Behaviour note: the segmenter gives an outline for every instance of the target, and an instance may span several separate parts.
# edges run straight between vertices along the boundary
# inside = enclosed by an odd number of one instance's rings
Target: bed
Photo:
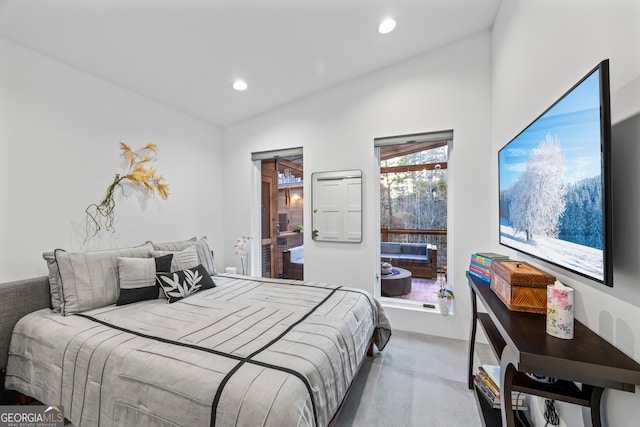
[[[42,291],[48,284],[47,277],[24,281],[13,287],[0,287],[0,297],[26,307],[11,306],[16,317],[21,309],[30,313],[20,318],[12,332],[8,356],[0,355],[0,364],[7,360],[5,386],[49,405],[63,405],[65,417],[77,426],[155,425],[160,426],[328,426],[334,419],[355,377],[372,339],[381,351],[391,335],[389,323],[378,301],[362,290],[324,283],[254,278],[223,273],[213,277],[215,287],[201,291],[171,304],[165,299],[151,299],[120,306],[112,304],[63,315],[52,310]],[[0,319],[0,332],[10,323],[10,319]],[[25,303],[25,291],[37,295]],[[0,335],[0,351],[6,338]]]

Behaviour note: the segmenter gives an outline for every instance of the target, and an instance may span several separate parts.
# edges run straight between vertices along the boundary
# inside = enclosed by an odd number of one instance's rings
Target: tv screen
[[[561,267],[598,282],[612,287],[611,197],[610,184],[610,135],[611,131],[608,59],[593,69],[572,88],[499,151],[499,241],[503,245]]]

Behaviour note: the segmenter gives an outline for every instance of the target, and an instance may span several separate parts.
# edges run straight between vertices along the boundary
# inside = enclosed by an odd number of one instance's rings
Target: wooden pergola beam
[[[288,168],[301,172],[303,172],[303,165],[283,159],[278,159],[278,164],[279,166],[283,166],[284,168]]]
[[[414,143],[385,146],[380,148],[380,160],[386,160],[420,152],[448,145],[446,141],[431,141],[433,142]]]
[[[440,163],[435,163],[416,165],[391,166],[387,167],[380,167],[380,174],[392,173],[409,172],[415,171],[416,172],[426,170],[433,170],[440,169],[442,170],[447,169],[448,162],[438,162]]]

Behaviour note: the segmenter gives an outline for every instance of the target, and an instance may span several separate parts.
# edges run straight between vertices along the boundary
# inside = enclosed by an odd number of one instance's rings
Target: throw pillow
[[[66,315],[77,313],[91,309],[117,303],[119,288],[117,267],[118,257],[126,257],[149,258],[152,248],[151,244],[138,247],[99,251],[79,252],[68,252],[57,248],[54,253],[59,273],[59,281],[58,286],[60,290],[61,302],[61,314]]]
[[[195,246],[198,255],[199,263],[204,266],[209,274],[213,275],[217,274],[215,268],[213,255],[208,245],[206,235],[197,241],[195,237],[184,241],[159,243],[152,243],[154,250],[175,251],[179,251],[191,246]]]
[[[54,252],[44,252],[42,255],[45,260],[47,264],[49,281],[51,302],[51,306],[54,312],[61,313],[61,298],[59,284],[59,275],[57,263],[55,257]]]
[[[193,268],[200,264],[198,257],[197,251],[195,246],[190,246],[185,249],[180,251],[158,250],[151,251],[151,256],[156,257],[173,254],[173,258],[171,264],[170,272],[177,271]]]
[[[211,277],[202,265],[198,265],[197,267],[171,273],[157,273],[156,276],[158,284],[163,290],[170,304],[202,290],[212,288],[216,286]]]
[[[170,272],[172,262],[173,254],[166,255],[154,258],[140,258],[118,257],[118,272],[120,284],[120,293],[116,304],[117,306],[129,304],[136,302],[158,298],[159,290],[156,280],[156,273],[161,272]]]

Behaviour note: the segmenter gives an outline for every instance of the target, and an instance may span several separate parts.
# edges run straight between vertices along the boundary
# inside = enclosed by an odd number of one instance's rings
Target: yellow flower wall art
[[[114,231],[115,211],[115,191],[119,186],[122,190],[123,184],[129,182],[138,186],[144,191],[150,192],[153,197],[157,192],[163,200],[167,200],[169,193],[169,187],[163,176],[158,174],[149,164],[156,161],[157,146],[151,142],[147,143],[144,147],[134,151],[125,142],[120,142],[121,154],[127,162],[127,171],[123,174],[116,174],[114,180],[109,186],[103,200],[98,204],[91,204],[85,210],[87,216],[86,223],[87,238],[94,236],[101,230]]]

